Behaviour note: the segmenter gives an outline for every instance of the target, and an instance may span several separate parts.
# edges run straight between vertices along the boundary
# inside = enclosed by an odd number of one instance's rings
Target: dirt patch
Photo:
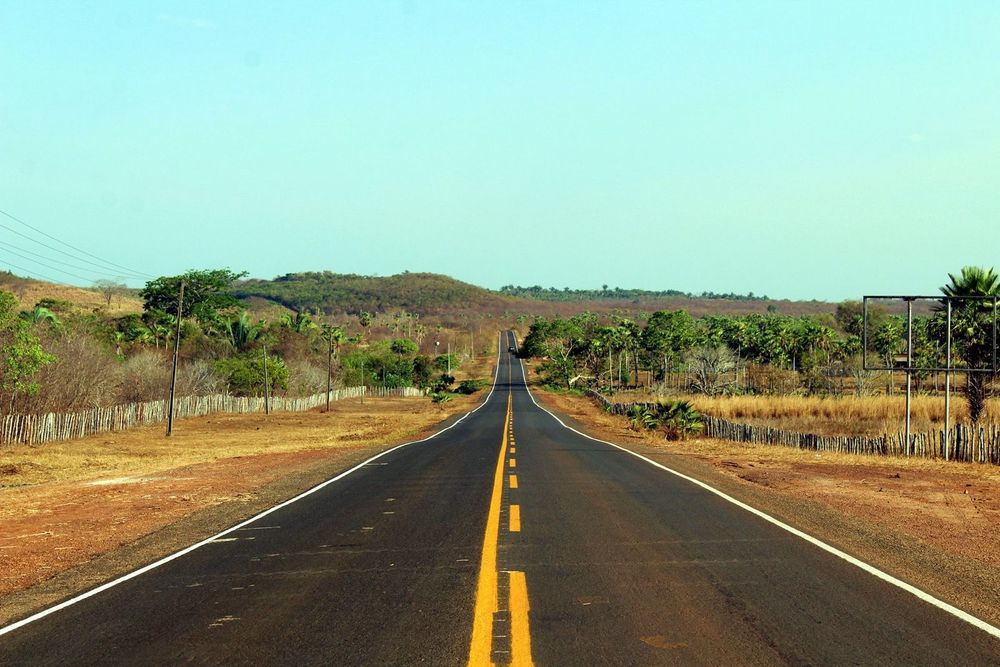
[[[546,407],[567,416],[595,436],[615,442],[684,473],[703,480],[721,490],[992,623],[1000,625],[1000,531],[996,529],[1000,514],[1000,470],[991,466],[917,459],[867,457],[814,452],[774,446],[745,445],[701,438],[680,442],[666,442],[660,434],[632,432],[623,418],[609,415],[588,398],[538,391],[537,395]]]
[[[419,438],[444,420],[470,410],[486,393],[434,405],[426,398],[392,398],[365,401],[347,400],[334,403],[330,412],[286,413],[269,415],[217,415],[178,421],[172,437],[167,439],[159,426],[34,447],[20,446],[0,450],[0,595],[4,596],[1,624],[208,536],[297,493],[398,442]]]

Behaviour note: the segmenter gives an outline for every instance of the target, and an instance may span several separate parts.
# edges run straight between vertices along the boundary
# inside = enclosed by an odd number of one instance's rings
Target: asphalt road
[[[488,662],[553,665],[644,664],[986,665],[1000,663],[1000,640],[702,488],[627,453],[569,431],[535,405],[525,387],[520,363],[504,350],[492,397],[477,411],[434,439],[398,448],[317,491],[167,563],[0,636],[0,664],[402,664],[455,665]]]

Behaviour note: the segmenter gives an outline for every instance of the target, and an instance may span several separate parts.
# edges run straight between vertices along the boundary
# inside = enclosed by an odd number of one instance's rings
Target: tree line
[[[458,367],[465,354],[440,354],[435,343],[451,333],[439,326],[432,330],[411,313],[378,314],[365,311],[359,317],[342,317],[339,322],[312,309],[286,312],[265,318],[253,315],[235,293],[244,275],[227,269],[192,270],[180,275],[155,278],[138,291],[143,301],[143,312],[114,316],[102,310],[86,311],[64,301],[44,299],[29,310],[20,310],[13,294],[0,291],[0,413],[63,412],[164,398],[170,381],[170,359],[179,330],[178,392],[182,395],[227,394],[259,397],[265,391],[265,362],[268,390],[271,394],[297,396],[320,393],[330,386],[425,387],[447,391],[455,380],[446,371]],[[181,282],[184,286],[180,326],[177,319]]]
[[[663,290],[624,289],[620,287],[609,288],[606,284],[600,289],[573,289],[566,287],[559,289],[555,287],[544,288],[538,285],[528,287],[510,284],[500,288],[499,292],[504,295],[513,297],[552,301],[584,301],[616,299],[633,301],[643,299],[674,297],[697,299],[746,301],[766,301],[768,296],[758,296],[751,292],[746,294],[705,292],[698,294],[671,289]]]
[[[776,371],[793,375],[796,381],[779,385],[785,390],[816,394],[835,393],[831,377],[836,374],[853,373],[858,386],[864,384],[865,372],[861,364],[864,333],[862,304],[847,300],[828,317],[810,316],[793,317],[780,315],[708,316],[696,319],[683,310],[653,312],[644,324],[622,318],[603,320],[591,312],[567,318],[535,318],[523,342],[522,355],[543,359],[539,368],[546,383],[567,388],[584,385],[609,389],[631,384],[645,371],[653,382],[664,380],[668,373],[680,370],[690,374],[688,390],[710,394],[736,390],[732,372],[742,364],[753,364],[765,376]],[[989,369],[995,360],[994,311],[991,299],[952,301],[952,357],[968,368]],[[906,352],[907,320],[876,305],[868,310],[867,352],[888,369],[899,365]],[[921,368],[944,367],[947,330],[944,299],[928,314],[913,318],[913,365]],[[951,275],[941,294],[950,297],[991,297],[1000,294],[1000,281],[993,269],[966,266],[959,275]],[[973,422],[981,415],[995,374],[991,372],[966,373],[965,390]],[[928,375],[918,371],[913,375],[918,384]],[[767,391],[768,386],[762,383],[750,390]]]

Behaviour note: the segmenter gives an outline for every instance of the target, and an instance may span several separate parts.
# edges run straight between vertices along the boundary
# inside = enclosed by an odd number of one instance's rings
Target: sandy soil
[[[595,436],[612,441],[711,484],[725,492],[878,567],[992,623],[1000,624],[1000,473],[994,466],[914,459],[825,454],[773,446],[756,446],[700,438],[668,443],[657,433],[638,433],[629,429],[627,420],[607,414],[590,399],[535,390],[545,406],[570,418]]]
[[[427,398],[347,400],[334,403],[330,412],[289,413],[268,415],[219,415],[178,421],[173,437],[167,439],[159,426],[34,447],[18,446],[0,451],[0,624],[210,535],[303,490],[396,443],[418,438],[443,420],[470,410],[486,393],[481,393],[434,406]]]

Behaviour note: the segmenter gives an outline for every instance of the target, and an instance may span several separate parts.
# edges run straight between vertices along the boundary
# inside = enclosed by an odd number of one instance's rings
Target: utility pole
[[[328,370],[327,385],[326,408],[326,412],[330,411],[332,375],[332,357],[333,349],[332,340],[333,336],[331,331],[327,330],[328,342]]]
[[[171,384],[170,388],[169,397],[168,415],[166,436],[171,436],[173,423],[175,394],[181,329],[182,309],[184,290],[185,284],[183,280],[180,283],[176,322],[175,343],[172,364]]]
[[[264,401],[265,415],[269,415],[269,383],[267,363],[266,343],[262,344],[263,358],[264,388]]]

